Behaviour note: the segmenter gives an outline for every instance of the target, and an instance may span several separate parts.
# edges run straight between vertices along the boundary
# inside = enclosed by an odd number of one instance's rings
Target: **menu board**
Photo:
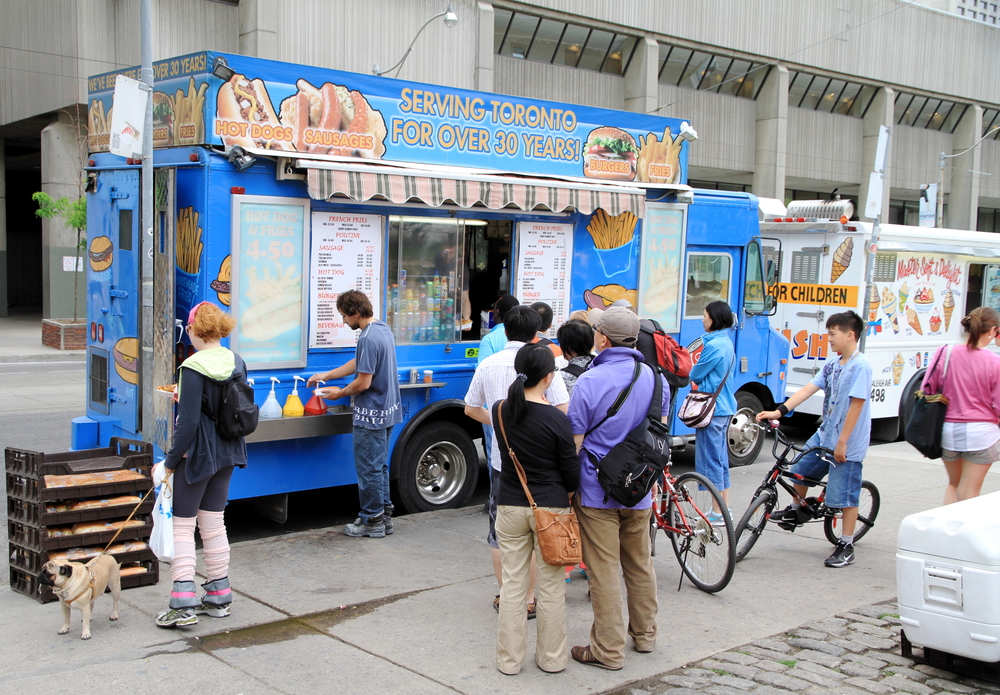
[[[311,313],[309,347],[317,348],[353,347],[357,341],[357,332],[344,323],[336,307],[337,296],[353,288],[363,292],[369,297],[377,317],[381,309],[383,238],[383,218],[378,215],[314,211],[312,223],[311,282]]]
[[[521,222],[518,226],[518,263],[515,296],[526,305],[541,301],[547,303],[553,310],[553,325],[548,332],[549,337],[555,337],[556,328],[568,319],[570,304],[570,287],[573,225],[566,223],[542,222]]]
[[[686,206],[669,204],[647,204],[646,216],[643,223],[640,258],[640,270],[638,300],[639,316],[657,320],[666,333],[680,331],[681,287],[681,276],[686,227]]]
[[[306,229],[310,202],[302,199],[261,196],[237,195],[233,197],[232,226],[231,283],[230,298],[237,321],[231,344],[251,368],[293,368],[305,366],[305,310],[302,272],[307,258]]]

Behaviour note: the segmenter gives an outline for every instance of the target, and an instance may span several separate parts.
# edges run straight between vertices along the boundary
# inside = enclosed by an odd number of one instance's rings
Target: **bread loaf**
[[[46,488],[55,488],[85,486],[106,483],[111,483],[142,479],[144,477],[141,473],[130,470],[100,472],[65,475],[60,476],[50,475],[44,476]]]

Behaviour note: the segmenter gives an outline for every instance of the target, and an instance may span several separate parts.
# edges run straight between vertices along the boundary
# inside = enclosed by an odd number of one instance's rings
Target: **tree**
[[[32,195],[32,199],[39,205],[39,209],[34,212],[37,216],[47,219],[60,219],[67,226],[76,230],[76,253],[74,267],[74,312],[73,323],[78,322],[78,286],[81,273],[77,271],[80,265],[80,259],[81,249],[86,248],[86,240],[83,235],[87,225],[87,203],[85,194],[74,201],[66,196],[56,199],[44,192],[37,192]]]

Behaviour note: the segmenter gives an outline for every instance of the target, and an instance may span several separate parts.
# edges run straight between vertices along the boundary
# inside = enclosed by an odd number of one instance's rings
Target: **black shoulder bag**
[[[601,459],[588,450],[588,457],[597,470],[599,483],[606,494],[604,500],[612,499],[625,507],[633,507],[649,495],[654,484],[658,483],[665,468],[670,465],[669,432],[667,426],[661,422],[662,402],[662,381],[653,369],[654,389],[648,413],[623,441],[616,445]],[[588,435],[621,409],[638,378],[644,363],[637,361],[633,378],[628,387],[622,391],[603,420],[588,431]]]
[[[941,394],[926,394],[920,389],[914,396],[915,400],[906,424],[904,435],[905,440],[912,445],[927,458],[934,459],[940,458],[942,453],[942,435],[948,400]],[[948,346],[945,351],[945,360],[940,389],[942,393],[953,346]],[[941,359],[940,354],[931,369],[932,373],[939,366]]]

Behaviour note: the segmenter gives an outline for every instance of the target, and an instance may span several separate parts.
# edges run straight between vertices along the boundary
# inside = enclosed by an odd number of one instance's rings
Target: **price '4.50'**
[[[277,241],[272,241],[262,250],[259,240],[253,240],[246,251],[246,255],[257,260],[264,258],[271,260],[277,260],[281,258],[292,258],[295,254],[295,247],[293,243],[288,241],[283,242]]]

